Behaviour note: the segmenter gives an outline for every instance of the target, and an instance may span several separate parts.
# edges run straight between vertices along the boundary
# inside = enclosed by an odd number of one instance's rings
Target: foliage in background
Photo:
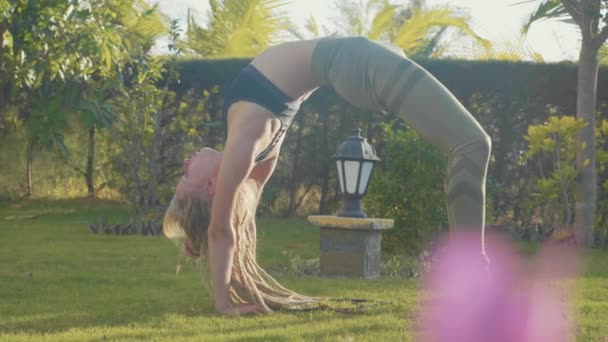
[[[82,176],[86,184],[89,197],[96,197],[107,183],[105,178],[101,183],[95,179],[108,173],[102,168],[107,167],[103,162],[104,154],[100,154],[96,146],[99,142],[97,138],[97,133],[112,124],[115,117],[109,101],[118,93],[123,81],[127,77],[129,60],[148,53],[157,38],[166,33],[167,29],[160,13],[156,10],[156,6],[149,6],[144,0],[129,0],[127,1],[109,2],[105,4],[112,10],[115,15],[112,20],[119,24],[124,31],[122,37],[128,56],[122,64],[118,64],[113,72],[104,77],[97,75],[81,85],[80,104],[76,111],[80,120],[79,128],[87,131],[88,137],[86,144],[87,148],[83,153],[74,153],[68,149],[59,155],[64,162]]]
[[[608,163],[608,119],[601,119],[601,120],[596,129],[596,142],[597,146],[596,151],[596,160],[598,167],[599,182],[598,211],[597,209],[595,239],[597,245],[604,246],[608,246]]]
[[[580,130],[586,126],[585,122],[572,116],[556,116],[557,109],[548,107],[549,116],[548,121],[543,124],[529,126],[525,139],[528,143],[528,148],[522,158],[531,167],[538,167],[538,172],[533,179],[535,183],[535,191],[530,194],[530,216],[536,218],[536,230],[537,238],[541,239],[552,234],[573,234],[574,189],[575,181],[579,174],[575,162],[577,149],[583,149],[587,147],[577,142],[576,137]],[[608,156],[608,152],[602,148],[607,139],[608,127],[608,120],[601,120],[596,130],[596,156],[598,172],[605,172]],[[604,245],[606,237],[606,229],[598,222],[595,233],[595,243]],[[605,188],[606,181],[598,186]]]
[[[556,230],[571,231],[573,200],[574,182],[578,174],[575,166],[576,150],[583,147],[576,143],[576,133],[586,125],[582,120],[569,116],[555,117],[557,109],[549,108],[549,121],[543,124],[529,126],[527,134],[524,138],[528,143],[528,148],[523,157],[530,167],[538,167],[539,172],[535,182],[535,191],[530,193],[531,209],[536,209],[540,227],[538,231],[542,238],[548,236]]]
[[[219,56],[224,57],[247,56],[253,56],[280,41],[280,35],[286,31],[289,26],[288,18],[284,9],[289,2],[282,0],[209,0],[210,10],[208,14],[208,24],[206,28],[199,25],[190,10],[188,16],[186,38],[183,44],[189,52],[202,56]]]
[[[167,33],[168,28],[166,24],[172,20],[166,19],[162,13],[157,8],[157,4],[151,6],[144,0],[130,0],[127,2],[119,2],[115,4],[116,20],[124,27],[126,32],[123,38],[130,51],[140,51],[148,53],[156,42],[156,40]]]
[[[192,114],[200,110],[204,102],[199,102],[189,94],[180,98],[176,97],[175,92],[168,89],[168,83],[179,81],[179,72],[175,66],[175,58],[181,51],[172,49],[173,58],[166,63],[158,58],[143,55],[131,61],[132,77],[121,94],[112,100],[112,106],[117,116],[117,120],[109,129],[110,148],[114,152],[111,165],[114,171],[114,185],[131,205],[132,212],[130,222],[135,232],[143,234],[160,234],[162,214],[172,195],[177,172],[180,167],[184,149],[190,145],[189,141],[197,140],[201,117]],[[171,26],[172,47],[179,38],[178,23],[174,21]],[[162,80],[165,86],[159,86]]]
[[[115,72],[116,65],[126,60],[128,52],[122,40],[125,31],[123,26],[115,20],[116,14],[108,4],[119,6],[127,4],[127,0],[107,0],[103,3],[86,1],[53,1],[49,0],[35,1],[18,0],[9,2],[0,15],[0,36],[4,37],[0,58],[0,63],[2,103],[17,106],[20,110],[20,120],[24,121],[30,135],[44,145],[55,144],[61,145],[61,130],[64,126],[70,109],[77,108],[79,101],[78,92],[82,85],[94,77],[103,78]],[[65,101],[66,97],[73,101]]]
[[[598,203],[598,178],[595,146],[596,113],[598,106],[598,72],[601,54],[600,49],[608,39],[608,0],[528,0],[523,3],[533,2],[538,5],[525,24],[522,30],[525,34],[533,23],[548,19],[560,21],[576,27],[580,34],[581,45],[579,52],[577,78],[577,100],[576,117],[584,120],[586,124],[577,134],[577,143],[587,147],[576,150],[576,165],[579,175],[576,181],[575,230],[578,240],[588,247],[593,246],[595,242],[595,237]]]
[[[603,44],[599,51],[599,55],[600,65],[608,65],[608,44]]]
[[[472,48],[462,47],[460,51],[455,53],[456,57],[462,56],[464,57],[469,56],[476,60],[496,60],[519,61],[532,61],[540,63],[544,62],[543,55],[533,47],[528,44],[523,36],[516,36],[512,37],[502,37],[490,39],[491,43],[485,45],[474,42]]]
[[[440,57],[455,39],[445,40],[449,32],[456,32],[471,38],[484,46],[489,46],[489,42],[476,34],[468,24],[469,18],[464,14],[448,6],[434,7],[426,7],[423,1],[411,1],[407,6],[388,0],[368,0],[364,1],[344,0],[338,0],[334,3],[340,16],[335,20],[341,33],[348,35],[362,35],[374,40],[382,40],[391,42],[400,47],[408,56],[427,57]],[[315,22],[309,22],[311,28],[317,27],[310,24]]]
[[[71,121],[78,118],[89,133],[88,149],[86,165],[78,166],[74,170],[84,175],[91,197],[95,193],[93,177],[94,161],[93,155],[95,127],[103,128],[111,122],[113,116],[106,103],[117,87],[124,66],[133,51],[149,49],[153,41],[165,28],[156,11],[141,0],[106,0],[100,1],[50,0],[32,1],[18,0],[0,3],[0,122],[9,123],[11,127],[24,127],[27,133],[26,154],[26,196],[32,196],[34,153],[43,148],[59,150],[68,161],[68,152],[64,140],[64,134]],[[69,166],[77,165],[70,161]]]
[[[36,157],[33,161],[34,167],[37,171],[33,180],[33,187],[36,191],[32,197],[41,198],[69,198],[86,196],[87,190],[80,174],[72,168],[66,165],[60,153],[56,150],[42,149],[36,153]],[[26,174],[26,148],[28,139],[25,132],[12,130],[0,136],[0,201],[16,200],[22,199],[27,190],[23,175]],[[65,132],[65,147],[74,154],[86,153],[86,135],[79,129],[75,130],[69,129]],[[108,187],[98,193],[100,197],[106,198],[110,195]],[[104,177],[100,174],[98,180],[103,183]],[[110,172],[112,170],[102,170]]]
[[[399,129],[394,125],[384,124],[386,141],[382,151],[380,167],[376,170],[371,183],[368,195],[364,199],[364,206],[369,217],[390,218],[395,220],[395,228],[383,234],[383,246],[387,251],[398,254],[406,254],[416,257],[426,248],[429,241],[437,236],[447,225],[444,196],[444,179],[447,163],[445,155],[428,143],[424,141],[412,130]]]

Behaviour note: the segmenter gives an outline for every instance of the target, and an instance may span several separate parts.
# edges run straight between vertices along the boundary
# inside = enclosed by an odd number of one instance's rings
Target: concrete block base
[[[314,225],[320,227],[320,271],[322,276],[337,277],[335,276],[358,277],[372,279],[380,276],[381,260],[381,247],[382,231],[393,227],[395,221],[388,219],[364,218],[347,218],[332,216],[308,216],[309,222]]]

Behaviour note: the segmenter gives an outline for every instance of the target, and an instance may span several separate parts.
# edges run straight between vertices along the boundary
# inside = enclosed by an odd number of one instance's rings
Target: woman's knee
[[[480,132],[460,143],[453,145],[450,149],[449,155],[451,156],[452,160],[456,159],[457,160],[459,156],[466,156],[470,159],[474,160],[478,164],[487,165],[490,157],[492,144],[490,136],[481,129]]]
[[[490,156],[492,145],[491,137],[484,131],[482,129],[482,131],[478,139],[478,143],[480,147],[480,152],[487,158],[491,157]]]

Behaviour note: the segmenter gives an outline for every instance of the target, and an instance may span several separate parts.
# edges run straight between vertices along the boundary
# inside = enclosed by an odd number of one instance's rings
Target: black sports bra
[[[225,121],[226,119],[228,110],[233,103],[241,101],[248,101],[259,105],[267,109],[276,115],[281,120],[281,128],[273,137],[269,145],[261,152],[256,157],[254,162],[258,163],[265,160],[285,134],[298,110],[302,102],[301,100],[291,98],[275,85],[258,70],[253,65],[248,64],[237,76],[228,91],[225,98],[223,110]]]

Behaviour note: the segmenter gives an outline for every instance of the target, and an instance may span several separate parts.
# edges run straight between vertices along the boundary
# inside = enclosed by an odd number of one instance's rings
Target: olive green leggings
[[[479,124],[450,91],[428,72],[417,64],[406,57],[401,50],[393,46],[368,40],[360,37],[331,37],[320,40],[313,54],[313,74],[320,83],[329,85],[349,102],[356,106],[373,110],[379,110],[397,113],[407,124],[424,138],[448,154],[448,166],[445,186],[447,211],[451,230],[478,229],[483,233],[485,216],[485,186],[487,170],[491,147],[491,140]]]

